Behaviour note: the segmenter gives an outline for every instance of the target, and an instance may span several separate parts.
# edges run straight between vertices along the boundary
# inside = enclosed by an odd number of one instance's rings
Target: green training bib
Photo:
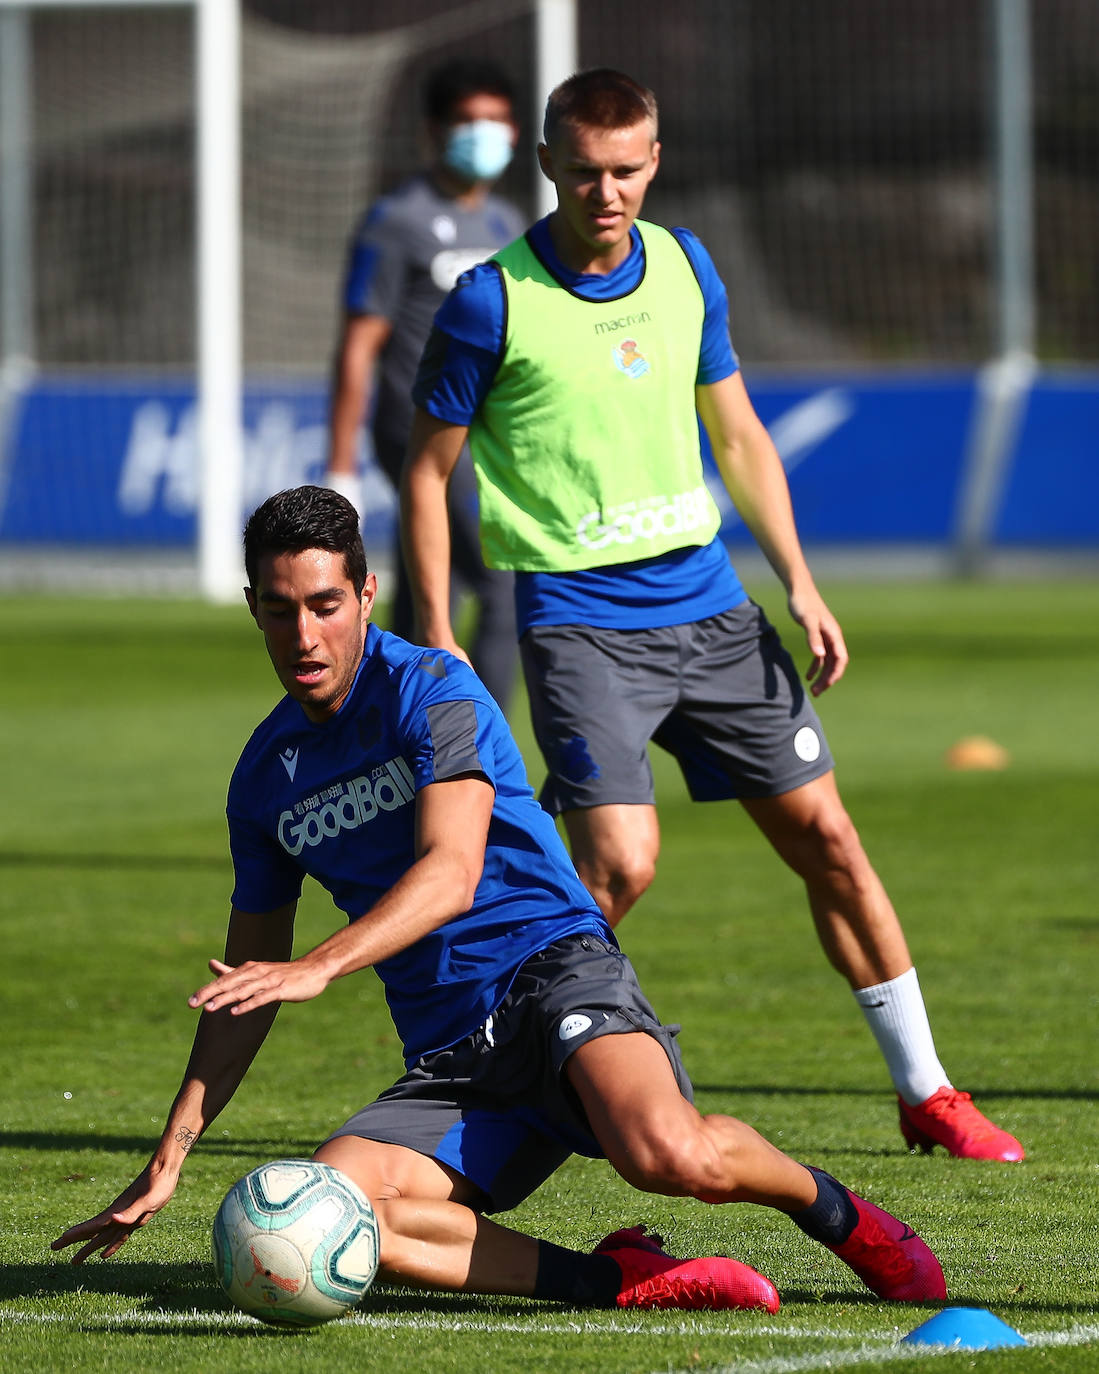
[[[703,478],[695,403],[695,386],[704,314],[704,298],[687,256],[673,235],[659,226],[638,221],[646,260],[642,280],[633,291],[613,301],[587,301],[563,286],[535,254],[525,236],[494,255],[505,289],[507,314],[504,350],[494,386],[471,425],[470,444],[478,479],[482,541],[488,566],[527,571],[568,571],[640,560],[713,539],[721,519]]]

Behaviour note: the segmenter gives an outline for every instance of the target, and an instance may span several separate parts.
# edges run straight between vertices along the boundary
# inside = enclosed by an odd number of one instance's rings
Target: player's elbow
[[[460,911],[468,911],[477,896],[477,890],[484,867],[480,864],[466,864],[462,869],[462,878],[456,889],[456,895]]]
[[[455,916],[464,914],[470,910],[474,903],[478,888],[479,874],[475,877],[468,874],[463,885],[454,889],[453,913]]]
[[[447,856],[438,874],[438,880],[451,916],[461,915],[468,911],[474,903],[483,872],[483,856],[476,858],[464,853],[455,853]]]

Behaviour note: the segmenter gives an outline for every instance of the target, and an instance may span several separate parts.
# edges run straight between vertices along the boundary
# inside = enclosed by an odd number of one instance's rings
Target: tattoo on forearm
[[[184,1152],[189,1152],[191,1148],[197,1139],[196,1133],[188,1128],[182,1126],[177,1132],[175,1136],[176,1142],[180,1144]]]

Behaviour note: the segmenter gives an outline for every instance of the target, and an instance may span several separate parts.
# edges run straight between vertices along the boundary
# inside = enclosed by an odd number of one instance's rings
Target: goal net
[[[193,591],[201,474],[197,450],[197,52],[195,6],[188,3],[16,5],[0,0],[0,73],[18,77],[0,93],[0,304],[0,575],[6,583],[72,582],[75,554],[81,581]],[[515,67],[528,86],[530,0],[468,0],[434,7],[418,20],[396,6],[366,33],[314,32],[274,21],[249,7],[242,11],[240,85],[244,512],[281,487],[319,478],[323,469],[329,365],[338,325],[338,291],[349,233],[370,198],[422,156],[417,134],[419,77],[428,64],[474,45]],[[395,497],[367,454],[366,537],[385,559],[392,548]],[[531,176],[517,180],[513,193],[526,197]]]
[[[627,11],[604,0],[577,4],[579,66],[618,65],[653,87],[661,98],[663,158],[645,213],[698,231],[730,289],[733,337],[752,382],[825,368],[884,377],[915,368],[973,374],[998,351],[997,224],[992,17],[1010,0],[693,0],[685,6],[639,0]],[[85,559],[79,581],[193,589],[200,486],[196,436],[198,143],[196,0],[0,1],[0,581],[73,580],[58,551]],[[339,322],[338,292],[348,236],[363,207],[420,162],[418,90],[428,66],[470,50],[496,58],[513,72],[521,99],[521,151],[500,188],[531,215],[538,208],[535,0],[242,0],[240,78],[244,508],[281,486],[316,478],[323,468],[329,367]],[[1099,360],[1099,183],[1093,174],[1099,149],[1099,7],[1091,0],[1031,0],[1028,49],[1033,105],[1033,261],[1034,347],[1044,364]],[[392,549],[393,493],[375,469],[367,467],[368,545],[374,558]],[[836,392],[825,415],[790,409],[803,434],[842,427],[849,402]],[[954,407],[950,444],[959,443],[969,392],[939,404]],[[845,505],[829,485],[818,506],[822,518]]]

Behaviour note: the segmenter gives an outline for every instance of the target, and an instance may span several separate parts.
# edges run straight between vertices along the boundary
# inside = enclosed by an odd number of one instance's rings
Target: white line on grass
[[[849,1368],[864,1364],[928,1358],[960,1353],[960,1347],[889,1344],[863,1340],[855,1349],[835,1350],[809,1355],[781,1356],[720,1366],[713,1370],[711,1374],[810,1374],[814,1370]],[[1049,1346],[1068,1347],[1090,1344],[1099,1340],[1099,1324],[1078,1324],[1063,1331],[1036,1332],[1024,1337],[1029,1347]],[[655,1374],[686,1374],[686,1371],[670,1371],[665,1368]],[[809,1332],[798,1332],[802,1337],[809,1337]]]
[[[656,1322],[640,1317],[621,1317],[600,1321],[567,1317],[533,1320],[444,1316],[435,1312],[419,1314],[352,1313],[341,1320],[341,1326],[361,1326],[380,1331],[403,1331],[474,1332],[483,1334],[594,1335],[602,1334],[664,1336],[714,1335],[716,1327],[704,1321]],[[82,1329],[136,1326],[174,1326],[185,1328],[206,1325],[262,1330],[265,1325],[256,1318],[235,1311],[175,1311],[143,1309],[79,1318],[64,1314],[0,1310],[0,1325],[62,1325],[79,1323]],[[845,1333],[838,1329],[806,1329],[793,1326],[752,1326],[743,1334],[808,1339],[840,1340]]]
[[[1099,1325],[1079,1324],[1063,1332],[1053,1331],[1038,1332],[1026,1337],[1028,1344],[1035,1346],[1046,1346],[1079,1345],[1099,1341]]]
[[[596,1335],[605,1334],[629,1335],[690,1336],[714,1335],[717,1330],[712,1323],[686,1319],[676,1322],[648,1319],[644,1316],[617,1315],[600,1321],[572,1316],[525,1321],[520,1319],[447,1317],[441,1319],[438,1313],[425,1313],[421,1316],[396,1316],[387,1314],[355,1313],[345,1321],[379,1330],[417,1330],[474,1331],[489,1334],[517,1332],[541,1335],[568,1334]],[[787,1338],[842,1339],[844,1333],[837,1329],[806,1330],[793,1326],[753,1325],[744,1329],[744,1335],[766,1335]]]
[[[594,1320],[563,1317],[533,1321],[487,1317],[481,1319],[429,1313],[410,1315],[360,1312],[348,1316],[343,1323],[384,1331],[419,1330],[489,1334],[618,1334],[652,1336],[715,1335],[713,1323],[653,1321],[641,1316]],[[814,1354],[779,1356],[738,1362],[716,1369],[712,1374],[805,1374],[820,1369],[852,1368],[865,1364],[959,1353],[956,1348],[900,1345],[896,1335],[861,1340],[854,1348],[836,1348]],[[169,1327],[190,1328],[209,1326],[242,1329],[263,1329],[259,1320],[234,1311],[175,1311],[143,1309],[83,1318],[55,1313],[0,1310],[0,1325],[50,1326],[79,1324],[82,1330],[139,1327]],[[791,1325],[754,1325],[726,1333],[730,1338],[768,1336],[792,1340],[828,1340],[842,1347],[849,1335],[837,1327],[812,1329]],[[1080,1323],[1060,1331],[1038,1331],[1024,1336],[1030,1347],[1073,1347],[1099,1342],[1099,1324]],[[659,1374],[676,1374],[664,1368]]]
[[[7,1325],[38,1326],[77,1326],[83,1331],[131,1326],[176,1326],[184,1328],[200,1325],[214,1325],[228,1328],[254,1326],[255,1321],[241,1313],[214,1311],[201,1313],[197,1308],[187,1312],[175,1312],[143,1310],[83,1317],[64,1314],[15,1311],[0,1309],[0,1327]]]

